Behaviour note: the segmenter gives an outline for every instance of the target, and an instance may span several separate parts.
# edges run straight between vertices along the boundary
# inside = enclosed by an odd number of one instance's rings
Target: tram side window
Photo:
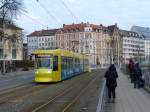
[[[67,56],[67,69],[69,69],[69,58]]]
[[[81,64],[81,60],[79,58],[79,68]]]
[[[66,69],[67,67],[67,58],[62,56],[61,59],[61,65],[62,69]]]
[[[70,59],[71,58],[67,57],[67,69],[70,69]]]
[[[76,57],[75,59],[75,68],[79,67],[78,66],[78,61]]]
[[[72,65],[71,58],[70,57],[68,58],[69,62],[69,69],[73,68],[72,67],[71,63]]]
[[[73,58],[70,58],[70,66],[72,70],[73,67]]]
[[[54,56],[53,67],[53,71],[57,71],[58,69],[58,56]]]
[[[64,69],[65,69],[65,59],[62,55],[61,60],[61,68]]]

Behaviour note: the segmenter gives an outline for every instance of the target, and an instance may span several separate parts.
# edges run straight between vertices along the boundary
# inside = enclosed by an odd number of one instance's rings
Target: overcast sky
[[[120,28],[124,29],[129,30],[132,25],[137,25],[141,26],[148,27],[150,26],[150,12],[149,14],[150,8],[150,0],[38,0],[39,2],[35,0],[24,0],[24,5],[26,9],[27,12],[25,14],[19,15],[16,21],[17,25],[21,27],[22,27],[27,34],[33,31],[42,29],[51,28],[57,28],[62,27],[63,24],[79,23],[84,22],[89,22],[95,24],[101,24],[106,25],[104,26],[111,25],[117,23]],[[69,8],[73,14],[72,16],[64,5],[62,1],[66,2],[65,3]]]

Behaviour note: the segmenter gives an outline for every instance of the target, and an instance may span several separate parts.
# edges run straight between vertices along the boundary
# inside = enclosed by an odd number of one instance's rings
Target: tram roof
[[[37,50],[36,50],[31,54],[35,55],[42,54],[46,55],[50,54],[55,55],[59,55],[63,56],[74,57],[74,56],[80,58],[82,58],[83,55],[79,53],[74,53],[74,52],[61,49],[49,50],[43,50],[39,49]]]

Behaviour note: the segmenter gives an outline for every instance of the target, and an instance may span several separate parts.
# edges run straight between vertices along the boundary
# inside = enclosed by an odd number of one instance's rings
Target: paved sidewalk
[[[33,82],[34,78],[34,74],[33,70],[29,70],[31,71],[21,71],[8,73],[4,75],[0,75],[0,91],[6,89],[10,88],[24,84]]]
[[[149,93],[143,89],[142,88],[140,89],[135,89],[133,86],[133,84],[131,84],[129,79],[124,75],[119,70],[118,74],[119,74],[118,82],[118,86],[116,90],[116,103],[107,103],[105,109],[106,107],[105,112],[150,112],[150,93]]]
[[[11,72],[3,74],[0,73],[0,78],[5,78],[10,77],[14,76],[13,77],[15,76],[27,74],[34,73],[34,70],[31,70],[27,71],[21,71]]]

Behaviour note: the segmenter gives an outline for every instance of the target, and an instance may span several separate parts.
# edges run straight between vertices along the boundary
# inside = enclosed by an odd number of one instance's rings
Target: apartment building
[[[55,33],[59,30],[57,29],[52,29],[48,30],[45,30],[35,31],[31,33],[27,36],[28,38],[27,37],[28,49],[28,55],[31,59],[32,58],[32,54],[34,50],[39,49],[55,49],[56,47],[55,42],[56,44],[55,39]]]
[[[56,33],[56,48],[64,49],[89,55],[90,65],[91,67],[95,67],[97,65],[105,66],[109,64],[110,64],[111,60],[112,60],[113,56],[111,56],[113,52],[111,52],[112,45],[112,41],[107,42],[109,41],[107,40],[113,40],[118,39],[119,35],[118,37],[116,37],[116,33],[113,32],[116,32],[115,27],[116,29],[116,25],[115,25],[108,27],[103,26],[102,24],[98,25],[91,24],[87,22],[88,23],[82,23],[84,22],[77,24],[75,24],[63,25],[63,28],[59,29]],[[113,50],[118,44],[117,42],[116,45],[114,43]],[[119,60],[118,59],[118,54],[116,54],[116,59],[113,60]],[[120,48],[119,46],[118,48]],[[118,33],[117,34],[118,36]],[[117,51],[117,48],[116,49]],[[118,61],[117,62],[118,64]]]
[[[145,36],[145,60],[150,61],[150,38],[146,38]]]
[[[10,21],[4,21],[6,22],[2,25],[0,25],[0,60],[12,61],[13,60],[22,60],[23,58],[23,50],[22,52],[23,48],[22,33],[22,29],[18,27],[12,23],[8,22]],[[2,20],[0,18],[0,24]],[[4,34],[4,35],[1,34],[5,33]]]
[[[140,62],[141,61],[144,59],[145,55],[145,37],[141,35],[138,34],[138,33],[130,31],[120,30],[120,34],[123,39],[123,63],[128,63],[130,58],[134,59]]]

